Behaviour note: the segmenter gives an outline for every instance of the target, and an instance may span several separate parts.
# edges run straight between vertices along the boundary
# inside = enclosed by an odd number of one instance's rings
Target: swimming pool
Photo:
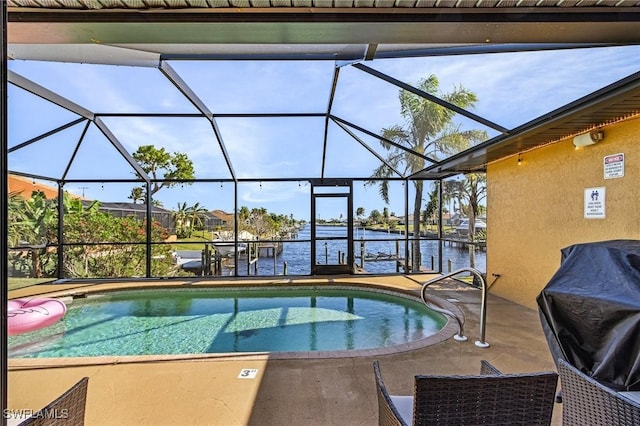
[[[316,287],[294,288],[261,287],[251,288],[242,287],[231,289],[168,289],[124,290],[94,295],[80,299],[73,299],[63,320],[47,329],[9,337],[9,358],[37,358],[224,353],[259,352],[348,351],[392,347],[422,340],[439,332],[447,322],[443,316],[430,310],[416,299],[380,292],[365,291],[355,288],[330,288]]]

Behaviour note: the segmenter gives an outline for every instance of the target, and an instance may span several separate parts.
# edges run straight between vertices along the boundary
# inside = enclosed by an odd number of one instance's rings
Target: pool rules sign
[[[604,219],[605,215],[606,187],[596,187],[594,188],[586,188],[584,192],[584,219]]]

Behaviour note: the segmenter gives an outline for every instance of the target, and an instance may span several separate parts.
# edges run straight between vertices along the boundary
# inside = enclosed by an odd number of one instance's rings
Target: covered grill
[[[640,240],[612,240],[572,245],[561,250],[561,265],[537,299],[543,329],[554,359],[562,358],[608,387],[618,390],[640,390]]]

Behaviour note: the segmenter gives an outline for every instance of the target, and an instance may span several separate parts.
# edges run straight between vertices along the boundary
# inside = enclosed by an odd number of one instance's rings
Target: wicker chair
[[[83,426],[85,418],[86,397],[88,385],[88,377],[84,377],[64,393],[46,406],[19,424],[21,426]]]
[[[560,358],[558,364],[562,392],[563,416],[563,425],[590,426],[635,426],[640,425],[640,404],[627,398],[622,394],[606,387]]]
[[[381,377],[378,361],[374,361],[374,373],[377,386],[379,413],[379,425],[490,425],[550,425],[558,376],[555,372],[545,372],[521,374],[502,374],[488,362],[482,360],[480,375],[466,376],[415,376],[415,385],[414,396],[390,396]]]

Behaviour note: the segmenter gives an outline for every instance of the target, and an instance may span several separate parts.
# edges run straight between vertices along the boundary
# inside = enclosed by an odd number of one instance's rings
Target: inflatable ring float
[[[57,299],[37,297],[39,298],[25,298],[9,300],[7,316],[8,316],[7,327],[9,336],[37,330],[51,325],[62,319],[66,312],[67,308],[63,302]]]

